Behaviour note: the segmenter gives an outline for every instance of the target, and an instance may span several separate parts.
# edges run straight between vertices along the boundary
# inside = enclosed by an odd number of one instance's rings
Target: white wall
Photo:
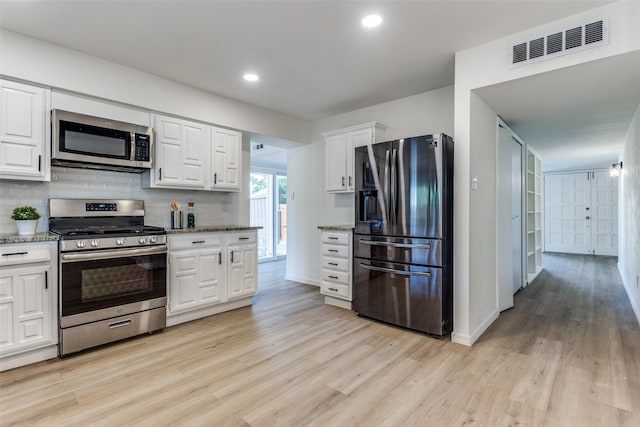
[[[619,229],[618,266],[626,290],[638,321],[640,323],[640,198],[640,105],[639,105],[625,138],[623,150],[620,160],[624,163],[620,180],[619,195]]]
[[[640,49],[640,27],[635,23],[640,22],[640,2],[627,2],[621,1],[558,21],[456,53],[455,88],[455,125],[454,138],[456,145],[454,190],[455,194],[455,206],[454,225],[455,232],[454,251],[454,329],[452,341],[470,346],[489,326],[497,311],[495,273],[495,262],[485,264],[477,255],[483,253],[496,254],[495,239],[486,241],[484,234],[476,229],[480,224],[477,218],[492,219],[488,223],[493,224],[497,215],[495,203],[489,204],[483,199],[471,194],[470,185],[472,175],[480,173],[486,168],[492,169],[494,165],[478,157],[479,153],[495,150],[495,140],[491,140],[482,132],[475,132],[483,127],[495,126],[495,118],[485,117],[486,125],[480,123],[480,115],[473,117],[483,109],[474,98],[473,90],[480,88],[620,54]],[[609,18],[609,44],[520,67],[511,67],[509,61],[509,47],[511,42],[524,40],[556,30],[560,26],[569,26],[604,16]]]
[[[313,122],[311,128],[311,144],[293,149],[289,149],[287,155],[288,195],[288,226],[290,231],[288,235],[287,274],[288,279],[319,285],[321,276],[320,261],[320,231],[316,226],[321,225],[354,224],[354,193],[342,194],[330,194],[325,192],[325,171],[324,167],[325,151],[324,140],[320,133],[369,122],[376,121],[388,127],[385,140],[441,132],[451,135],[453,130],[453,86],[444,88],[400,99]]]
[[[0,76],[53,88],[52,107],[76,110],[80,107],[85,113],[99,115],[104,111],[120,116],[109,118],[149,125],[149,111],[166,113],[243,131],[243,161],[242,192],[234,193],[157,189],[141,189],[139,174],[119,173],[60,168],[53,168],[51,183],[38,183],[3,180],[0,192],[0,233],[15,233],[15,224],[8,218],[13,207],[24,204],[34,205],[45,217],[39,221],[38,232],[47,230],[47,198],[76,198],[80,197],[145,199],[146,221],[150,225],[169,226],[169,202],[174,199],[184,202],[188,199],[195,201],[198,225],[236,224],[249,225],[249,206],[248,185],[250,164],[248,131],[294,141],[307,142],[309,125],[306,121],[229,99],[81,53],[0,29]]]
[[[307,141],[309,123],[303,120],[210,93],[166,79],[126,67],[82,53],[21,35],[4,29],[0,29],[0,50],[2,57],[0,64],[0,75],[114,101],[151,110],[202,121],[225,127],[301,142]]]

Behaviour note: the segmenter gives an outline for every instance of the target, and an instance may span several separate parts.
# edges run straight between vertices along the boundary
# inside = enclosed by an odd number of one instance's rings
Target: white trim
[[[320,280],[303,277],[299,276],[291,275],[287,274],[286,276],[285,274],[285,280],[287,280],[297,282],[314,286],[319,287],[321,286],[321,282]]]
[[[474,342],[478,340],[483,333],[489,328],[494,321],[498,319],[500,313],[497,309],[487,317],[478,327],[474,332],[470,335],[459,334],[454,331],[451,335],[452,342],[468,346],[472,346]]]
[[[46,347],[0,358],[0,371],[3,371],[51,359],[58,357],[58,345],[52,345]]]
[[[634,300],[632,296],[631,290],[631,286],[628,286],[625,281],[625,277],[623,272],[621,269],[620,263],[618,261],[617,266],[621,278],[630,303],[636,317],[638,323],[640,326],[640,308]]]
[[[352,303],[349,301],[344,300],[331,297],[332,296],[325,296],[325,304],[345,309],[351,310],[352,308]]]
[[[252,305],[252,297],[242,298],[243,299],[233,300],[225,303],[217,304],[212,306],[185,312],[173,314],[167,313],[167,327],[168,327],[217,314],[243,307]]]

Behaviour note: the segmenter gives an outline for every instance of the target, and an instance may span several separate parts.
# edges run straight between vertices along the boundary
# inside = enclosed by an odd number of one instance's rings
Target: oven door
[[[60,301],[61,327],[67,327],[166,305],[166,246],[154,246],[156,247],[85,252],[79,253],[62,253],[60,257]]]

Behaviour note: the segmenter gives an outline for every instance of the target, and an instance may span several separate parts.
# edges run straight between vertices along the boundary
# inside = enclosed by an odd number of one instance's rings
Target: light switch
[[[473,176],[472,178],[471,189],[473,190],[477,190],[478,186],[478,178],[477,176]]]

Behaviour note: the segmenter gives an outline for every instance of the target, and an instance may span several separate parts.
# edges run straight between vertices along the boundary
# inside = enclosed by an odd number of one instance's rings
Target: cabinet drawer
[[[349,245],[350,241],[350,237],[349,233],[324,232],[323,231],[322,236],[323,243],[333,244],[340,245]]]
[[[349,284],[349,276],[350,276],[348,272],[344,272],[331,270],[327,270],[323,269],[323,275],[322,273],[323,281],[325,282],[340,283],[345,285],[345,286]]]
[[[176,235],[178,236],[170,235],[168,237],[168,249],[170,250],[195,249],[203,247],[222,246],[222,240],[224,235],[219,233],[186,233],[183,235]]]
[[[349,289],[348,285],[332,282],[323,282],[322,285],[321,290],[323,294],[338,297],[344,299],[350,300]]]
[[[29,243],[25,244],[9,244],[0,246],[0,266],[6,266],[31,263],[48,262],[52,260],[52,244],[48,243]]]
[[[254,229],[250,231],[242,232],[236,232],[227,234],[227,244],[232,245],[230,244],[257,243],[257,233]]]
[[[329,257],[323,257],[323,263],[322,265],[323,269],[341,271],[348,272],[350,263],[348,259],[335,258]]]
[[[324,256],[344,258],[348,258],[349,254],[349,248],[346,246],[342,246],[326,244],[323,244],[322,249],[322,255]]]

